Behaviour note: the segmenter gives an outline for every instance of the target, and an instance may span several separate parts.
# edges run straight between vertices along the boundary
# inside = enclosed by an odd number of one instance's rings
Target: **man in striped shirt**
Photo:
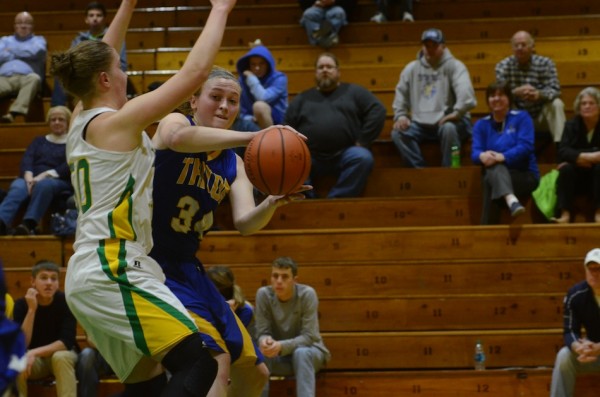
[[[555,142],[560,142],[565,122],[564,104],[560,98],[560,86],[556,66],[550,58],[535,54],[535,44],[531,35],[525,31],[517,31],[511,39],[513,54],[500,61],[495,67],[496,79],[502,82],[507,82],[511,88],[514,96],[514,104],[517,109],[526,110],[533,119],[536,131],[549,131]]]

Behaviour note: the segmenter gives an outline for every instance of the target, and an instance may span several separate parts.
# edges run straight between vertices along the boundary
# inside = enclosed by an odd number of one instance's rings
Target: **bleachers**
[[[471,166],[467,146],[459,169],[432,168],[421,170],[404,169],[390,138],[394,89],[403,66],[416,57],[421,32],[431,25],[444,30],[451,52],[468,66],[478,99],[474,119],[487,113],[484,89],[494,77],[494,63],[511,53],[509,39],[516,30],[529,30],[536,38],[536,51],[556,61],[568,116],[573,115],[573,99],[584,86],[600,84],[600,28],[596,22],[600,3],[589,0],[423,0],[415,3],[415,22],[368,23],[375,10],[372,0],[361,0],[340,38],[341,44],[331,50],[340,58],[343,81],[356,82],[372,90],[387,107],[387,120],[379,140],[372,146],[377,163],[362,198],[302,200],[280,208],[264,231],[243,238],[234,230],[227,202],[216,214],[217,229],[206,236],[198,255],[205,265],[230,265],[250,301],[258,287],[269,284],[269,263],[279,255],[291,256],[300,263],[299,281],[317,289],[321,332],[334,358],[318,377],[317,394],[328,397],[447,396],[547,396],[555,354],[562,345],[562,300],[568,287],[584,277],[582,258],[588,250],[599,245],[600,229],[578,212],[576,225],[547,225],[530,200],[526,203],[527,214],[515,220],[503,213],[503,226],[478,226],[481,209],[480,167]],[[299,9],[294,0],[240,0],[230,19],[217,64],[234,71],[236,60],[247,51],[247,43],[259,37],[270,47],[280,69],[288,74],[290,99],[313,84],[314,58],[323,50],[306,45],[305,31],[298,25]],[[130,81],[143,93],[150,82],[166,80],[180,67],[206,18],[209,8],[188,0],[140,0],[127,40]],[[0,237],[0,255],[3,259],[9,291],[16,297],[23,296],[29,285],[31,266],[42,257],[62,264],[61,283],[72,251],[72,238],[60,239],[52,236]],[[26,1],[6,3],[0,13],[0,34],[10,34],[15,11],[28,8],[36,18],[36,33],[47,36],[50,51],[68,47],[76,31],[82,28],[82,11],[88,0],[54,0],[50,2]],[[6,188],[16,175],[26,144],[48,130],[44,122],[0,126],[0,188]],[[576,396],[596,396],[600,381],[597,375],[579,377]],[[486,371],[472,371],[473,350],[476,339],[483,340],[488,358]],[[292,378],[272,382],[271,396],[295,396]],[[539,157],[542,173],[552,168],[555,152],[552,146]],[[439,165],[439,148],[430,144],[423,149],[430,165]],[[55,396],[53,387],[36,385],[30,395]],[[113,382],[103,382],[100,396],[110,395],[121,387]],[[120,0],[105,0],[113,15]],[[330,181],[321,181],[319,192],[323,194]],[[78,329],[79,341],[86,344],[82,329]]]

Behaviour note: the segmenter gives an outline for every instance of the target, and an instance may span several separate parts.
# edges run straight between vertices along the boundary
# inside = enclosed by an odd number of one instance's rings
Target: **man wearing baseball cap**
[[[595,248],[587,253],[584,262],[586,279],[574,285],[568,292],[564,301],[564,336],[565,346],[558,352],[552,376],[551,390],[550,397],[566,397],[574,395],[576,377],[579,373],[600,372],[600,248]],[[581,334],[582,326],[585,330],[585,338]]]
[[[469,73],[465,65],[454,57],[446,46],[443,32],[435,27],[424,31],[421,37],[422,47],[415,60],[409,63],[401,73],[393,103],[394,123],[391,135],[406,165],[415,168],[422,168],[426,166],[419,146],[422,141],[440,141],[442,151],[442,166],[450,167],[453,148],[460,150],[461,142],[470,135],[471,127],[469,111],[476,106],[476,100]]]

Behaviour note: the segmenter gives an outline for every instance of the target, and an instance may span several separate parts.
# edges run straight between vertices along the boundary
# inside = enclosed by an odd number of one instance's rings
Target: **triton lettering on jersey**
[[[226,180],[221,176],[212,172],[209,166],[204,162],[197,158],[191,157],[187,157],[182,160],[183,165],[176,184],[186,184],[192,186],[196,186],[209,192],[211,198],[219,202],[225,197],[229,190],[229,186]]]

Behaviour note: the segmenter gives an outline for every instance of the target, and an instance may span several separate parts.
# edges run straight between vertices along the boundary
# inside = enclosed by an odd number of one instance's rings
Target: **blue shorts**
[[[159,261],[166,276],[166,285],[183,304],[190,313],[195,321],[201,335],[208,348],[220,352],[226,352],[230,354],[232,363],[247,365],[251,363],[255,365],[264,361],[262,354],[254,344],[248,331],[215,286],[213,282],[208,278],[200,261],[194,258],[194,260],[182,262],[169,261],[169,263]]]

